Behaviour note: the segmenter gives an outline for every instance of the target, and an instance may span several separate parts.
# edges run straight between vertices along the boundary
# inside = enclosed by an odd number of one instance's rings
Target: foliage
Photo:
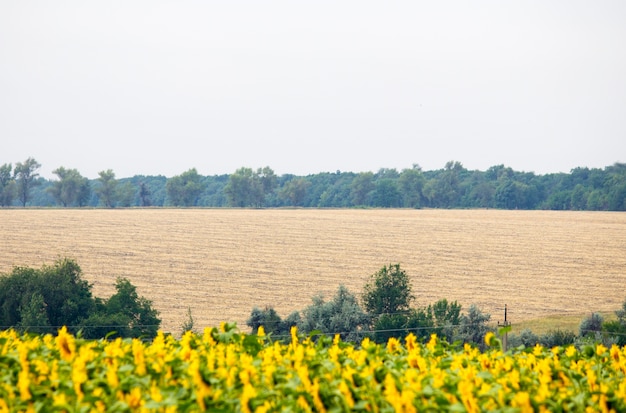
[[[288,202],[292,206],[304,206],[304,204],[308,188],[309,188],[310,184],[306,179],[302,178],[296,178],[290,180],[283,185],[279,193],[279,198],[284,200]]]
[[[100,171],[98,180],[99,184],[95,189],[95,193],[96,193],[101,203],[107,208],[113,208],[117,201],[117,188],[118,182],[115,178],[115,173],[110,169],[104,171]]]
[[[414,298],[411,291],[411,287],[409,278],[406,272],[400,268],[400,264],[391,264],[388,266],[384,266],[377,272],[371,275],[369,281],[364,285],[362,301],[365,311],[372,316],[378,316],[384,314],[394,314],[409,311],[411,302]]]
[[[549,331],[539,337],[539,344],[547,348],[551,348],[557,346],[565,346],[569,345],[574,344],[576,340],[576,336],[574,332],[567,330],[557,328]]]
[[[477,306],[472,304],[468,309],[468,313],[461,316],[458,334],[455,339],[463,342],[464,343],[472,343],[483,349],[485,348],[485,344],[482,339],[487,333],[494,330],[487,325],[490,319],[490,314],[483,313]]]
[[[241,207],[261,207],[265,206],[269,196],[274,192],[277,184],[277,178],[273,170],[269,167],[259,168],[254,172],[251,168],[243,167],[236,170],[234,174],[230,175],[228,182],[224,189],[228,202],[228,206]]]
[[[451,348],[434,336],[421,345],[412,334],[402,342],[393,338],[385,344],[373,344],[367,338],[358,345],[343,343],[339,337],[314,340],[301,338],[294,329],[286,343],[274,342],[260,331],[258,335],[239,334],[231,324],[223,324],[220,329],[206,329],[202,335],[187,332],[179,341],[160,333],[150,342],[126,339],[92,341],[75,337],[62,328],[56,336],[24,336],[12,331],[0,332],[0,411],[68,411],[183,412],[216,411],[266,412],[291,411],[327,412],[372,411],[439,411],[462,412],[497,411],[626,411],[626,348],[596,345],[577,350],[574,346],[550,348],[538,346],[528,350],[503,353],[496,338],[490,332],[482,341],[491,345],[484,353],[468,345],[458,349]]]
[[[72,206],[86,206],[90,195],[90,188],[88,179],[84,177],[75,169],[66,169],[63,167],[59,167],[52,172],[58,177],[58,180],[53,182],[51,186],[46,189],[54,198],[57,203],[65,207]]]
[[[87,338],[103,338],[112,331],[117,331],[118,335],[126,337],[154,337],[160,325],[158,314],[150,301],[138,296],[135,287],[126,279],[118,279],[115,294],[107,300],[92,297],[91,285],[82,278],[82,271],[75,261],[68,259],[59,259],[51,266],[44,265],[40,270],[26,267],[15,267],[10,274],[0,275],[0,325],[36,333],[44,333],[54,331],[61,326],[68,326],[72,331],[83,330],[83,335]]]
[[[3,164],[0,168],[0,206],[9,206],[11,205],[16,194],[17,186],[12,174],[12,166],[9,162],[9,164]]]
[[[621,346],[626,346],[626,299],[621,306],[623,307],[615,312],[617,319],[603,323],[602,328],[603,332],[610,337],[614,339],[615,343]]]
[[[11,274],[0,276],[0,326],[20,326],[25,329],[32,326],[35,331],[51,331],[44,326],[77,325],[81,318],[92,310],[94,304],[91,292],[91,287],[86,281],[81,279],[81,269],[74,261],[66,259],[57,260],[52,266],[45,265],[40,269],[33,269],[25,267],[15,267]],[[31,326],[30,322],[38,323]],[[43,305],[39,301],[43,298]]]
[[[252,330],[256,334],[262,326],[267,334],[275,335],[279,336],[288,333],[289,329],[284,324],[281,318],[272,306],[268,306],[263,309],[256,307],[254,307],[249,318],[246,323]]]
[[[540,342],[540,338],[529,329],[524,329],[518,334],[513,334],[509,335],[508,340],[509,348],[518,347],[522,346],[528,348],[533,347]]]
[[[36,179],[39,175],[36,171],[42,166],[34,158],[30,157],[25,161],[16,163],[14,170],[14,177],[17,187],[18,196],[23,207],[25,207],[30,198],[30,192],[32,187],[38,183]]]
[[[187,320],[185,320],[181,326],[181,333],[184,334],[189,331],[193,331],[194,330],[195,322],[190,307],[188,307],[187,314]]]
[[[166,187],[167,194],[170,204],[174,206],[184,206],[186,207],[195,206],[202,191],[201,177],[195,168],[193,168],[177,176],[175,176],[167,180]]]
[[[588,317],[583,320],[580,324],[579,329],[579,336],[583,337],[586,336],[595,335],[601,331],[604,320],[601,314],[597,313],[593,313]]]
[[[322,296],[317,296],[313,297],[313,304],[303,310],[303,316],[301,321],[298,325],[303,332],[311,332],[317,330],[327,335],[332,335],[339,334],[343,340],[356,341],[364,336],[363,330],[367,327],[369,321],[369,317],[361,308],[358,303],[356,296],[349,291],[345,286],[341,285],[338,289],[332,300],[325,302]]]

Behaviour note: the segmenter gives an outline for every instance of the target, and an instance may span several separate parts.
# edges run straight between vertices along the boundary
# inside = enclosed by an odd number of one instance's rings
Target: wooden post
[[[500,324],[500,322],[498,322],[498,326],[506,329],[502,337],[503,352],[506,352],[508,347],[508,331],[507,326],[508,328],[511,324],[507,319],[507,306],[505,303],[504,312],[504,320],[503,324]]]

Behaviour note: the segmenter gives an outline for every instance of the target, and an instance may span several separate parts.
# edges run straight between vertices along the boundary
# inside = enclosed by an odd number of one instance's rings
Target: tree
[[[422,192],[425,184],[425,179],[419,165],[415,164],[411,169],[405,169],[402,171],[398,180],[403,200],[403,206],[409,208],[420,208],[422,205],[422,200],[423,196]]]
[[[193,331],[195,323],[194,319],[192,315],[191,309],[192,308],[188,307],[187,314],[187,320],[181,325],[181,329],[182,335],[189,331]]]
[[[146,207],[151,206],[152,202],[150,196],[151,196],[151,192],[148,186],[145,182],[141,182],[139,185],[139,192],[140,204],[142,207]]]
[[[458,203],[461,196],[460,188],[461,180],[461,175],[465,170],[460,162],[448,161],[443,170],[439,172],[436,178],[427,184],[426,190],[431,205],[437,207],[450,208],[458,206]]]
[[[253,205],[254,201],[259,195],[255,195],[262,190],[258,185],[254,178],[254,171],[250,168],[243,167],[238,169],[234,173],[229,176],[228,182],[224,189],[225,194],[226,194],[229,206],[236,207],[247,207]]]
[[[391,264],[388,266],[384,266],[377,272],[370,276],[370,280],[365,284],[362,299],[366,312],[372,316],[378,316],[382,314],[392,314],[406,312],[410,309],[410,303],[414,298],[411,292],[411,287],[409,278],[406,272],[400,268],[400,264]]]
[[[258,328],[262,326],[267,334],[281,335],[285,333],[282,319],[274,309],[272,306],[267,306],[263,309],[254,307],[249,318],[246,323],[252,330],[253,335],[254,334],[258,333]]]
[[[272,169],[268,167],[259,168],[254,172],[251,168],[241,167],[229,176],[228,182],[224,189],[229,205],[235,207],[260,207],[265,206],[270,195],[273,194],[277,184],[277,178]]]
[[[372,328],[375,332],[374,339],[379,342],[383,342],[392,337],[400,337],[407,334],[408,321],[411,315],[410,304],[414,298],[411,293],[410,281],[405,271],[400,268],[400,264],[389,265],[381,268],[378,272],[373,274],[364,287],[362,298],[364,308],[370,317]]]
[[[306,196],[307,190],[310,184],[306,179],[302,178],[296,178],[288,181],[282,188],[280,192],[279,197],[286,200],[293,206],[303,206],[304,201]]]
[[[124,324],[128,328],[128,332],[127,336],[136,337],[153,338],[157,334],[161,321],[158,317],[158,311],[152,307],[152,302],[144,297],[139,297],[136,291],[136,287],[127,279],[123,278],[118,278],[116,284],[116,293],[107,300],[106,305],[106,312],[110,315],[120,314],[126,317]]]
[[[372,197],[373,206],[378,207],[390,208],[393,207],[400,207],[402,204],[402,196],[397,186],[396,181],[388,178],[385,178],[380,180],[376,181]]]
[[[47,188],[49,193],[53,196],[57,203],[65,207],[74,205],[83,206],[86,202],[90,192],[88,179],[84,177],[75,169],[65,169],[64,167],[60,167],[53,171],[53,172],[59,179],[53,183],[51,187]]]
[[[18,162],[15,166],[14,171],[14,175],[17,185],[18,196],[24,208],[30,198],[30,191],[33,186],[37,184],[36,178],[40,175],[35,171],[41,167],[41,166],[34,158],[30,157],[23,163]]]
[[[456,302],[448,302],[447,299],[441,299],[433,305],[428,307],[427,312],[432,315],[435,327],[432,331],[449,342],[453,341],[455,331],[457,330],[461,322],[461,305]]]
[[[196,205],[199,196],[202,192],[203,188],[201,181],[201,177],[195,168],[193,168],[177,176],[175,176],[167,180],[166,189],[170,204],[177,206],[183,206],[188,207]]]
[[[12,203],[16,193],[16,184],[12,174],[12,164],[5,164],[0,167],[0,206],[10,206]]]
[[[129,207],[133,205],[136,191],[135,186],[129,181],[127,181],[117,186],[116,191],[116,198],[119,206],[124,207]]]
[[[50,325],[52,330],[63,325],[75,326],[93,310],[94,304],[90,284],[81,278],[82,272],[76,261],[66,259],[59,259],[52,266],[44,265],[39,270],[26,267],[15,267],[11,273],[0,277],[0,325],[7,326],[21,326],[25,328],[34,324],[38,326]]]
[[[353,206],[362,206],[367,205],[370,192],[374,190],[373,176],[373,172],[364,172],[357,175],[353,180],[350,186],[350,195]]]
[[[117,181],[115,178],[115,173],[111,169],[107,169],[109,170],[99,172],[99,178],[97,179],[100,184],[100,186],[95,189],[95,191],[102,204],[107,208],[113,208],[117,200]]]
[[[20,321],[18,325],[22,330],[35,333],[45,333],[51,330],[46,310],[46,304],[41,293],[35,292],[30,298],[27,304],[20,309]]]
[[[358,303],[356,296],[349,291],[345,286],[341,285],[332,300],[325,302],[322,296],[317,296],[313,297],[313,304],[303,310],[303,317],[300,326],[303,332],[309,332],[319,329],[323,334],[331,335],[340,334],[343,341],[356,341],[364,336],[363,330],[368,325],[369,317],[361,308]]]
[[[262,206],[267,205],[267,201],[269,196],[274,193],[277,186],[277,181],[278,179],[273,170],[268,166],[262,168],[258,168],[256,172],[257,179],[259,179],[262,190],[260,199],[257,200],[257,205]]]

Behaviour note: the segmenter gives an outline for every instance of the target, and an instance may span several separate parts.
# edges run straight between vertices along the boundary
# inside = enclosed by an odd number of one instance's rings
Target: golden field
[[[245,322],[253,306],[272,305],[283,317],[310,304],[312,295],[320,293],[329,299],[341,283],[357,294],[370,275],[386,264],[399,262],[412,279],[416,306],[425,306],[443,298],[459,301],[465,308],[474,303],[492,316],[492,322],[502,321],[504,304],[508,304],[510,321],[516,322],[557,315],[587,315],[593,311],[610,312],[620,308],[626,297],[626,213],[474,210],[344,210],[276,209],[260,210],[231,209],[0,209],[0,273],[9,273],[14,266],[40,267],[64,256],[77,260],[97,296],[106,297],[113,293],[116,277],[126,277],[137,286],[139,294],[151,299],[163,318],[163,330],[178,334],[190,306],[197,330],[223,321],[235,321],[246,332]]]

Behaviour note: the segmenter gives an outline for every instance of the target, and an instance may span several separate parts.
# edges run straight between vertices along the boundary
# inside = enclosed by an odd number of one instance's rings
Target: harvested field
[[[10,272],[13,266],[41,266],[61,257],[76,259],[97,296],[109,297],[118,276],[126,277],[138,287],[138,293],[153,301],[163,320],[163,329],[177,334],[190,306],[198,329],[224,321],[235,321],[247,332],[245,322],[253,306],[271,305],[283,316],[306,307],[317,292],[330,298],[341,283],[357,294],[369,276],[388,263],[400,263],[412,279],[417,306],[427,305],[441,298],[458,301],[465,307],[475,304],[492,315],[492,321],[502,320],[503,305],[508,304],[510,321],[522,321],[552,315],[584,315],[594,311],[612,311],[618,309],[626,297],[626,213],[474,210],[321,210],[143,209],[91,210],[63,209],[40,210],[0,209],[0,273]]]

